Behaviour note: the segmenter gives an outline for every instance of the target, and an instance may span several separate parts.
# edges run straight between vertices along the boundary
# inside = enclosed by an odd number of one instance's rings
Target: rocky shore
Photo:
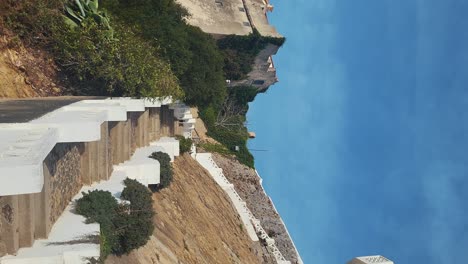
[[[276,211],[270,199],[265,193],[261,184],[261,180],[254,169],[248,167],[240,163],[233,158],[214,153],[213,158],[217,165],[222,168],[224,174],[232,184],[234,184],[236,190],[245,202],[256,218],[260,220],[263,227],[268,233],[271,238],[275,239],[278,248],[286,259],[290,260],[293,263],[299,263],[298,255],[295,248],[285,227],[280,215]]]

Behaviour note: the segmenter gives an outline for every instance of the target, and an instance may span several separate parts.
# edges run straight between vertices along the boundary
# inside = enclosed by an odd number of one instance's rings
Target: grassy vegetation
[[[38,46],[52,53],[56,62],[60,67],[65,81],[73,94],[80,95],[105,95],[120,96],[153,97],[172,95],[176,98],[183,98],[183,92],[179,86],[177,77],[173,74],[168,63],[159,56],[157,48],[142,40],[123,24],[114,23],[110,17],[113,33],[109,34],[109,25],[100,23],[92,16],[84,17],[78,26],[70,26],[66,19],[63,2],[59,0],[32,0],[30,1],[7,1],[1,3],[1,8],[5,14],[2,18],[4,24],[19,35],[24,42],[32,46]]]
[[[236,87],[229,90],[229,95],[227,100],[219,110],[212,107],[203,108],[200,114],[206,125],[208,130],[208,135],[225,146],[227,150],[231,151],[237,158],[240,162],[250,167],[254,168],[254,159],[247,147],[247,141],[249,137],[248,132],[244,124],[246,120],[245,115],[248,109],[248,103],[253,101],[258,92],[255,87],[244,86],[246,87]],[[239,151],[236,151],[236,147],[238,147]]]
[[[234,152],[228,149],[224,145],[220,144],[205,142],[201,143],[200,143],[197,145],[205,150],[205,151],[213,153],[217,153],[225,155],[234,155]]]
[[[184,136],[176,136],[179,142],[179,148],[180,154],[186,153],[190,152],[193,142],[192,139],[183,137]]]

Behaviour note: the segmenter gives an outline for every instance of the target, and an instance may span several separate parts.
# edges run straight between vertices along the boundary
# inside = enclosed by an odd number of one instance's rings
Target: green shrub
[[[214,126],[216,121],[217,113],[217,111],[213,106],[210,106],[200,109],[200,116],[207,127],[208,128]]]
[[[152,203],[152,194],[147,187],[135,180],[126,178],[124,181],[125,187],[121,194],[121,198],[129,201],[128,209],[130,213],[120,218],[119,225],[125,227],[121,233],[119,233],[119,244],[121,253],[127,253],[146,244],[153,232],[154,228],[153,221],[154,213]]]
[[[109,215],[113,215],[116,211],[118,207],[117,200],[113,197],[111,193],[107,191],[98,190],[88,191],[87,193],[83,192],[83,197],[79,199],[76,203],[75,209],[77,213],[87,217],[88,222],[101,222],[103,218],[108,218]]]
[[[213,153],[213,152],[218,153],[225,155],[230,155],[234,154],[234,152],[230,150],[225,146],[221,144],[205,142],[204,143],[200,143],[198,146],[204,149],[205,151]]]
[[[100,224],[101,236],[100,234],[101,246],[101,258],[104,259],[111,253],[113,253],[118,244],[118,239],[115,230],[119,228],[116,225],[116,221],[120,207],[117,201],[109,191],[95,190],[87,193],[83,193],[83,197],[77,200],[75,207],[76,212],[86,217],[88,223],[96,222]]]
[[[239,162],[250,167],[254,168],[254,160],[253,156],[249,151],[247,147],[248,134],[244,124],[246,119],[245,114],[248,109],[248,103],[253,101],[258,93],[256,88],[249,86],[230,87],[228,98],[225,100],[230,100],[232,104],[225,103],[221,109],[217,111],[212,107],[203,108],[200,112],[200,116],[203,120],[208,130],[208,135],[223,145],[227,151],[217,146],[207,145],[207,151],[218,152],[226,154],[232,153],[236,156]],[[227,124],[223,124],[217,120],[219,116],[223,116],[230,109],[224,109],[227,104],[232,108],[238,109],[238,113],[230,114]],[[236,146],[239,147],[239,151],[235,151]]]
[[[120,255],[129,253],[130,251],[146,244],[154,229],[153,219],[154,213],[152,205],[152,194],[146,187],[135,180],[127,179],[124,181],[125,187],[122,192],[121,199],[129,201],[129,204],[119,204],[109,191],[95,190],[87,193],[83,193],[83,197],[78,200],[75,207],[76,212],[86,217],[88,222],[96,222],[100,224],[101,256],[102,261],[110,254]]]
[[[184,136],[176,136],[179,142],[179,150],[181,154],[185,153],[190,152],[193,143],[192,139],[183,137]]]
[[[166,153],[158,151],[151,154],[150,158],[152,158],[159,161],[160,165],[160,183],[155,190],[157,191],[164,188],[168,187],[171,183],[173,179],[173,171],[171,163],[170,156]]]
[[[62,0],[32,0],[30,1],[12,1],[2,2],[1,7],[8,11],[0,18],[29,45],[41,47],[52,53],[56,62],[60,68],[61,78],[65,86],[69,88],[67,92],[76,95],[98,95],[148,97],[158,97],[171,95],[175,98],[183,99],[183,92],[179,85],[178,79],[172,72],[169,64],[159,56],[159,49],[149,42],[133,33],[134,29],[118,23],[110,17],[105,16],[105,22],[93,15],[84,16],[79,19],[79,26],[70,26],[69,18],[64,19],[66,13]],[[103,13],[97,11],[100,17],[104,17]],[[113,31],[109,28],[111,22]]]
[[[238,130],[232,130],[222,127],[213,127],[208,129],[208,135],[225,146],[229,150],[234,154],[235,154],[239,162],[252,168],[254,167],[254,159],[252,155],[249,151],[247,147],[248,134],[246,128],[244,127]],[[235,151],[235,146],[239,146],[239,151]]]
[[[191,105],[206,106],[210,104],[219,105],[224,101],[227,92],[223,68],[223,56],[217,47],[216,42],[211,35],[202,32],[199,28],[188,25],[185,20],[189,15],[188,11],[174,0],[151,0],[139,1],[117,0],[106,0],[101,3],[118,19],[137,32],[137,35],[148,41],[155,47],[160,47],[160,54],[170,63],[172,71],[176,74],[185,93],[185,102]]]

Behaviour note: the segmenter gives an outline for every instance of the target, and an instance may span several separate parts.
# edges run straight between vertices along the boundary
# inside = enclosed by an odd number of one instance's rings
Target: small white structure
[[[348,264],[394,264],[394,262],[388,259],[383,256],[379,255],[375,255],[371,256],[367,256],[357,257],[348,262]]]
[[[27,124],[0,124],[0,158],[0,196],[39,192],[41,191],[44,182],[43,169],[43,161],[59,139],[58,130],[42,125],[33,125]]]
[[[178,102],[176,102],[169,107],[174,110],[174,116],[179,122],[183,124],[183,133],[182,133],[185,138],[192,138],[192,132],[195,128],[195,125],[196,121],[193,117],[190,111],[190,107],[189,107],[182,103]]]
[[[180,146],[179,141],[174,138],[168,137],[163,137],[158,140],[158,141],[150,143],[151,146],[161,147],[164,151],[163,152],[167,153],[170,157],[172,162],[174,161],[174,157],[178,156],[180,155],[179,144]]]
[[[148,157],[154,152],[158,152],[159,151],[167,153],[165,149],[156,145],[152,146],[144,147],[137,149],[130,159],[121,164],[114,166],[114,171],[124,171],[130,179],[134,179],[146,186],[151,185],[160,184],[160,163],[156,160]],[[157,141],[152,143],[155,144]]]

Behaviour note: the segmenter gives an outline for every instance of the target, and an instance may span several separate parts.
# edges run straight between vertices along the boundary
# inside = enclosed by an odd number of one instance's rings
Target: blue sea
[[[280,82],[270,88],[266,94],[260,94],[250,106],[248,117],[249,129],[256,132],[257,138],[249,142],[266,189],[282,216],[305,263],[329,264],[344,263],[356,256],[381,254],[399,264],[437,264],[468,263],[468,1],[448,0],[403,1],[397,0],[366,1],[362,0],[342,1],[303,0],[299,1],[274,1],[275,11],[268,18],[288,40],[274,58]]]

